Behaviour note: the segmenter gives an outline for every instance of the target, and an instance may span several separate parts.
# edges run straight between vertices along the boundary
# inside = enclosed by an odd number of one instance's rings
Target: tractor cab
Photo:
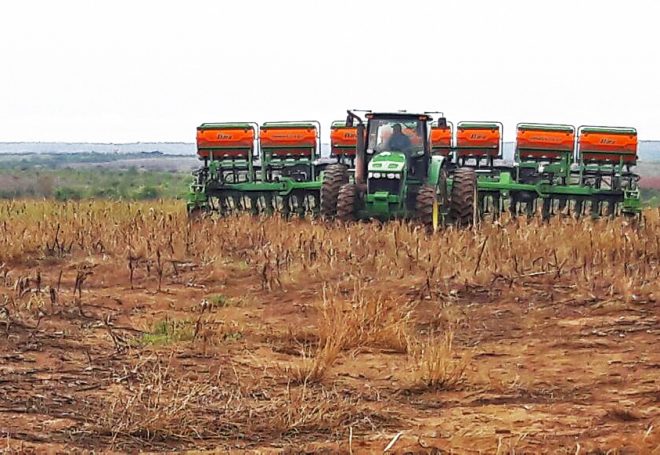
[[[367,134],[365,146],[365,158],[370,178],[375,173],[380,172],[384,174],[383,178],[401,179],[403,173],[412,178],[424,176],[428,167],[428,163],[430,156],[430,148],[428,124],[432,119],[427,115],[400,113],[367,113]]]

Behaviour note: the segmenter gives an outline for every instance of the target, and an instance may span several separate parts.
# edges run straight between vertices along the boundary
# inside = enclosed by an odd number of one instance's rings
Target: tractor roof
[[[365,114],[368,119],[391,119],[414,120],[424,119],[427,120],[432,120],[432,118],[429,114],[419,113],[395,112],[373,112]]]

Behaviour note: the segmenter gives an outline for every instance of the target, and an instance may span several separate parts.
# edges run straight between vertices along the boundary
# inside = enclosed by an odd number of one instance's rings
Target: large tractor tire
[[[438,226],[440,214],[439,213],[439,203],[435,188],[431,185],[425,184],[420,189],[416,198],[416,217],[424,226],[430,229],[436,229]]]
[[[341,164],[333,164],[326,167],[320,192],[320,213],[322,217],[330,219],[334,218],[337,214],[337,206],[339,193],[342,186],[348,183],[349,179],[347,167]]]
[[[337,200],[336,211],[337,219],[344,222],[350,222],[355,221],[359,202],[359,197],[357,185],[353,184],[345,184],[340,188]]]
[[[459,168],[454,172],[453,179],[453,184],[451,192],[449,216],[453,223],[459,226],[467,226],[473,223],[474,218],[477,188],[477,179],[475,170],[470,168]]]

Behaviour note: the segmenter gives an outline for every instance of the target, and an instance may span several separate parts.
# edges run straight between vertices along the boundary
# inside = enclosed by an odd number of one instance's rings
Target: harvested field
[[[244,450],[345,453],[381,452],[389,445],[393,453],[658,453],[660,449],[660,210],[647,210],[641,226],[623,220],[506,220],[469,230],[448,230],[431,235],[406,223],[335,225],[318,221],[241,217],[188,223],[181,202],[135,203],[83,202],[78,204],[20,201],[0,203],[0,452],[211,451]]]

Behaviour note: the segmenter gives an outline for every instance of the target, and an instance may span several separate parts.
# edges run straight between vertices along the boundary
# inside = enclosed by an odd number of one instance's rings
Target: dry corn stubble
[[[402,286],[416,284],[421,297],[450,291],[457,286],[486,286],[496,279],[514,283],[532,279],[543,284],[564,284],[574,286],[576,296],[605,291],[631,301],[644,297],[632,293],[648,291],[658,278],[657,262],[660,249],[658,237],[659,213],[655,210],[646,212],[643,227],[635,228],[622,219],[590,222],[556,218],[545,224],[538,221],[486,224],[477,230],[448,230],[433,237],[399,222],[386,226],[364,224],[329,228],[325,224],[300,221],[289,223],[274,217],[246,223],[244,217],[221,219],[200,224],[189,225],[182,209],[176,203],[162,202],[153,205],[104,202],[77,203],[13,202],[4,204],[0,212],[0,264],[4,264],[4,275],[11,275],[13,264],[29,264],[48,257],[56,261],[73,255],[97,259],[126,257],[126,272],[151,277],[154,290],[158,290],[166,280],[177,273],[177,264],[193,262],[198,266],[212,266],[215,262],[228,257],[261,271],[262,287],[269,290],[281,289],[299,281],[301,275],[318,284],[353,278],[372,288],[380,282],[400,281]],[[342,272],[338,277],[335,264],[341,264]]]

